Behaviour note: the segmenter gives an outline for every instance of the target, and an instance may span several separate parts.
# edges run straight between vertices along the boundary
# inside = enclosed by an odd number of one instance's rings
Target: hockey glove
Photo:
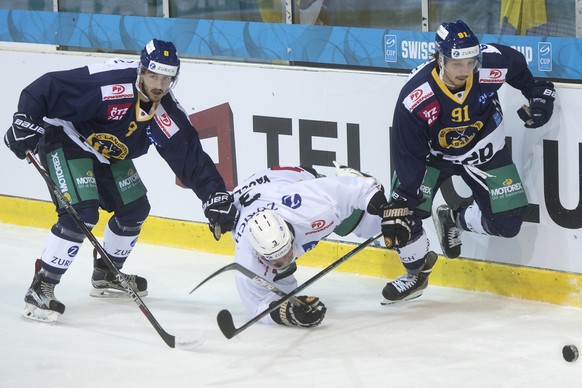
[[[305,305],[293,305],[291,302],[287,301],[280,306],[279,308],[269,313],[274,321],[279,324],[289,326],[296,326],[308,328],[318,326],[324,318],[327,309],[323,303],[317,297],[299,296],[296,298],[305,303]]]
[[[525,105],[517,111],[519,116],[525,123],[525,128],[537,128],[546,124],[550,119],[552,115],[554,102],[556,94],[553,83],[546,81],[536,81],[534,85],[529,92],[529,106]]]
[[[236,221],[238,212],[233,203],[233,196],[225,192],[217,192],[210,196],[203,204],[204,215],[209,219],[209,227],[215,239],[218,241],[222,234],[232,230]]]
[[[44,128],[40,125],[28,114],[16,112],[13,117],[13,123],[4,136],[4,141],[7,147],[20,159],[25,159],[27,149],[35,152],[40,138],[44,133]]]
[[[406,246],[411,236],[411,222],[409,218],[410,212],[407,205],[407,201],[403,200],[396,200],[392,199],[391,202],[382,205],[382,220],[381,225],[382,233],[384,237],[385,245],[388,248],[401,248]]]
[[[333,161],[333,163],[336,168],[336,176],[353,176],[373,179],[377,186],[379,190],[384,191],[383,185],[374,177],[370,175],[344,165],[342,165],[336,161]]]

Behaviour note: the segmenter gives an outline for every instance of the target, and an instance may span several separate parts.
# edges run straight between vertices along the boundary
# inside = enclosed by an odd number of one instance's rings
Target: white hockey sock
[[[41,260],[44,264],[42,271],[49,281],[53,283],[58,283],[61,277],[71,264],[79,251],[82,243],[67,240],[50,233],[47,239],[44,251],[41,256]]]
[[[401,260],[404,265],[407,269],[410,274],[410,272],[414,273],[416,269],[420,269],[421,265],[419,261],[423,260],[429,249],[429,241],[427,237],[426,233],[423,228],[421,236],[416,240],[404,247],[397,250],[399,254]]]
[[[485,230],[482,225],[482,213],[478,206],[474,202],[464,211],[463,215],[460,215],[463,219],[469,231],[481,234],[489,234]]]
[[[108,223],[105,228],[103,244],[104,250],[107,252],[118,268],[121,268],[137,242],[138,236],[122,236],[114,233],[110,228]]]

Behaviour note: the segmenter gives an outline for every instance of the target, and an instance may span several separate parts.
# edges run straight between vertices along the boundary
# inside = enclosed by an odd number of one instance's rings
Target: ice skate
[[[55,298],[54,292],[55,284],[51,283],[45,282],[45,276],[41,271],[41,260],[37,259],[35,263],[35,273],[30,287],[26,293],[24,300],[25,302],[25,310],[21,313],[22,318],[48,323],[53,323],[57,321],[60,315],[64,313],[65,309],[65,305]]]
[[[452,210],[446,205],[440,205],[433,214],[433,219],[441,247],[444,255],[449,259],[458,258],[461,254],[461,248],[462,242],[460,237],[463,230],[457,226],[453,218]]]
[[[428,285],[428,278],[438,257],[436,253],[430,250],[425,256],[425,262],[421,270],[415,274],[409,274],[403,275],[391,282],[387,283],[382,292],[382,294],[385,299],[380,303],[383,305],[393,304],[394,303],[414,299],[420,297]]]
[[[124,298],[129,296],[129,295],[126,289],[117,278],[116,273],[110,270],[101,258],[98,258],[96,252],[94,252],[94,268],[91,280],[93,288],[89,295],[94,297],[105,298]],[[147,296],[147,281],[145,278],[135,275],[129,275],[121,273],[134,292],[141,297]]]

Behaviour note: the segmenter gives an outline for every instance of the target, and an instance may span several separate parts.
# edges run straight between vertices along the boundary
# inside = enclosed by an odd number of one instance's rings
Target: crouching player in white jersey
[[[299,167],[277,167],[257,172],[236,188],[233,193],[235,206],[239,209],[240,217],[232,233],[236,246],[235,261],[272,283],[285,292],[290,292],[298,286],[294,274],[296,268],[295,261],[306,252],[314,248],[318,242],[339,228],[343,235],[350,231],[359,237],[368,238],[380,232],[382,210],[387,204],[381,185],[373,178],[347,167],[338,166],[338,176],[317,178],[316,171]],[[326,306],[316,297],[303,295],[296,297],[306,304],[299,307],[288,302],[262,319],[262,323],[306,327],[315,327],[321,323],[326,313]],[[236,283],[244,306],[250,316],[259,314],[280,297],[241,274],[236,274]],[[350,222],[350,226],[346,228],[342,221]]]
[[[518,172],[505,141],[505,131],[502,112],[497,91],[506,83],[522,92],[529,103],[517,112],[527,128],[536,128],[545,125],[551,119],[556,92],[551,82],[534,79],[522,54],[510,47],[497,44],[482,44],[464,22],[460,21],[444,23],[437,29],[435,38],[437,50],[432,60],[414,70],[401,92],[395,109],[390,141],[391,157],[396,173],[390,204],[393,216],[383,222],[383,233],[393,239],[407,274],[386,285],[383,294],[385,299],[395,301],[406,299],[422,285],[411,274],[433,261],[435,255],[429,251],[429,243],[423,228],[423,219],[430,217],[434,197],[443,183],[453,175],[460,176],[471,189],[475,201],[452,209],[445,205],[440,206],[433,216],[443,252],[447,258],[457,258],[461,253],[461,231],[509,238],[517,235],[523,222],[528,203],[527,197]],[[510,184],[511,192],[503,195]]]

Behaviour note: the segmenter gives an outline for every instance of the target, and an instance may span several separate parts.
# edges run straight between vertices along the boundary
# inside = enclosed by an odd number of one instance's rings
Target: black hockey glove
[[[236,221],[238,212],[233,203],[233,196],[225,192],[217,192],[210,196],[203,204],[204,215],[209,219],[209,227],[215,239],[218,241],[222,234],[232,230]]]
[[[297,298],[306,304],[304,305],[295,305],[288,301],[284,303],[277,309],[271,312],[270,315],[275,322],[282,325],[291,326],[296,326],[308,328],[318,326],[324,318],[327,309],[323,303],[317,297],[299,296]]]
[[[537,128],[546,124],[550,119],[552,115],[554,102],[556,94],[553,83],[546,81],[536,81],[534,85],[529,92],[529,106],[525,105],[517,111],[519,116],[525,123],[525,128]]]
[[[390,202],[381,206],[382,214],[382,220],[381,225],[382,233],[384,237],[385,245],[388,248],[401,248],[406,246],[411,236],[411,222],[409,218],[410,212],[406,200],[392,198]]]
[[[7,147],[20,159],[25,159],[27,150],[35,152],[40,138],[44,133],[44,128],[28,114],[16,112],[13,117],[13,123],[4,136],[4,141]]]

